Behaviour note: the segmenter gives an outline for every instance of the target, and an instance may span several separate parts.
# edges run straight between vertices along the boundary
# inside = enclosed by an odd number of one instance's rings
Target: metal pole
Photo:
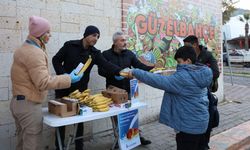
[[[58,145],[60,150],[64,150],[63,149],[62,143],[60,135],[59,127],[56,128],[56,133]]]
[[[225,46],[228,60],[227,58],[227,61],[229,66],[230,74],[231,83],[233,86],[232,72],[231,64],[230,61],[228,49],[226,36],[225,33],[226,32],[223,32],[225,43],[224,42]]]

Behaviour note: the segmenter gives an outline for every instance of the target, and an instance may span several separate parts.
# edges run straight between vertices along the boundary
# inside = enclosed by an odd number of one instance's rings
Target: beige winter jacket
[[[26,43],[24,43],[21,47],[14,52],[13,65],[12,63],[11,72],[12,88],[13,96],[20,95],[25,95],[26,99],[37,103],[42,103],[47,95],[47,90],[52,89],[61,89],[70,87],[71,83],[71,79],[69,75],[65,75],[51,76],[49,72],[47,54],[41,49],[33,45]],[[35,41],[38,43],[40,41]]]

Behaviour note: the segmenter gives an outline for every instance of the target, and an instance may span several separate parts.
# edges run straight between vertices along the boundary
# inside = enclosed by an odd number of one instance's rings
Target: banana
[[[83,103],[83,100],[85,100],[81,98],[79,99],[78,100],[79,103]]]
[[[88,96],[87,96],[83,98],[81,97],[79,100],[80,103],[85,103],[88,98]]]
[[[112,99],[110,98],[104,97],[101,93],[93,95],[89,95],[89,93],[87,93],[89,90],[82,92],[82,95],[88,95],[84,97],[84,100],[82,96],[79,103],[83,103],[90,107],[94,108],[92,109],[98,109],[95,111],[108,111],[109,109],[109,104],[113,103]],[[99,110],[100,109],[102,110]]]
[[[93,99],[96,97],[102,95],[100,94],[96,94],[94,95],[89,95],[91,96],[88,98]]]
[[[108,98],[104,97],[96,97],[98,98],[94,98],[93,101],[94,102],[96,103],[101,102],[106,102]]]
[[[128,77],[129,75],[129,73],[127,72],[120,72],[120,75],[124,77]]]
[[[101,101],[103,102],[92,102],[93,105],[96,106],[102,105],[107,104],[105,105],[109,104],[105,101]]]
[[[107,104],[108,102],[112,102],[112,98],[107,98],[106,100]]]
[[[78,75],[86,71],[86,70],[89,66],[91,64],[92,60],[91,56],[89,54],[89,57],[85,64],[84,63],[84,67],[80,70],[82,71],[79,71]]]
[[[103,95],[101,94],[94,94],[96,95],[92,95],[88,98],[92,100],[98,97],[103,97]]]
[[[86,90],[82,92],[84,93],[90,93],[91,91],[91,89],[86,89]]]
[[[80,90],[76,90],[68,95],[70,96],[68,97],[75,98],[75,95],[82,92],[78,91]]]
[[[92,95],[93,98],[101,96],[103,97],[104,96],[100,93],[98,94]]]
[[[90,97],[92,96],[88,96],[88,98],[86,98],[85,103],[88,104],[94,100]]]
[[[79,99],[81,97],[81,93],[80,92],[76,94],[73,96],[73,97],[77,99]]]
[[[109,111],[109,107],[105,107],[107,108],[95,109],[94,110],[94,111],[101,112]]]
[[[89,93],[86,93],[82,92],[80,97],[82,98],[86,98],[84,97],[89,96]]]
[[[110,106],[106,105],[108,104],[105,104],[101,105],[93,105],[93,108],[96,109],[102,109]]]

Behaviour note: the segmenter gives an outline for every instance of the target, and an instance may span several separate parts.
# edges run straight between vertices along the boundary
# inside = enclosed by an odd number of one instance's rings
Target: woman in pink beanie
[[[31,16],[29,19],[29,35],[27,41],[36,45],[37,43],[44,51],[45,49],[45,44],[48,43],[50,36],[51,38],[50,30],[50,26],[49,21],[41,17],[37,16]]]
[[[71,83],[75,83],[79,81],[84,74],[78,75],[80,76],[75,75],[75,69],[70,74],[66,74],[54,76],[51,76],[49,72],[47,52],[46,54],[45,49],[45,44],[48,43],[50,36],[50,27],[49,22],[45,19],[41,17],[36,16],[32,16],[29,20],[29,34],[24,44],[14,52],[13,63],[11,69],[11,73],[12,89],[13,97],[10,104],[10,107],[13,117],[15,120],[17,135],[17,143],[16,150],[42,150],[42,134],[43,124],[42,105],[43,101],[47,98],[47,90],[54,89],[60,89],[69,88],[71,85]]]

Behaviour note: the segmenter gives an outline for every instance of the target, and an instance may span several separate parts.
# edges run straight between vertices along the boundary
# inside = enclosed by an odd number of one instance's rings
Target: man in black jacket
[[[195,50],[197,57],[196,63],[197,62],[203,64],[204,64],[210,67],[213,73],[213,80],[209,88],[211,92],[216,92],[218,87],[218,84],[217,79],[219,78],[219,74],[220,74],[217,61],[213,56],[211,52],[207,50],[207,48],[201,45],[199,45],[199,42],[197,37],[193,35],[190,35],[183,40],[185,45],[189,45],[193,47]],[[212,128],[210,124],[211,123],[210,121],[208,128],[206,132],[204,144],[205,146],[205,150],[209,149],[209,145],[208,145],[210,140],[210,136],[211,134]]]
[[[148,66],[144,64],[139,61],[134,53],[126,48],[126,40],[125,36],[123,32],[115,32],[113,36],[113,44],[111,48],[110,49],[103,52],[103,56],[107,59],[106,60],[124,69],[125,68],[132,68],[130,67],[139,68],[148,71],[154,68],[154,66]],[[127,91],[130,98],[130,80],[121,76],[115,76],[111,74],[106,70],[102,68],[98,68],[98,73],[102,76],[106,78],[106,86],[107,88],[110,84],[111,85],[118,87]],[[142,145],[147,145],[151,143],[151,141],[144,139],[146,138],[140,137]]]
[[[90,72],[95,63],[98,67],[98,68],[102,68],[108,72],[112,75],[119,75],[119,72],[123,69],[106,61],[102,54],[100,50],[97,50],[94,46],[98,40],[100,35],[100,32],[98,28],[94,26],[88,26],[85,30],[83,39],[79,40],[74,40],[65,42],[64,46],[61,48],[53,58],[52,61],[56,74],[60,74],[69,73],[78,66],[79,62],[85,64],[90,56],[92,58],[92,62],[84,73],[84,75],[78,83],[72,84],[70,88],[66,89],[58,90],[55,91],[56,98],[61,98],[68,95],[72,92],[78,89],[82,92],[87,89],[88,85]],[[83,139],[79,139],[75,141],[75,150],[83,150]],[[83,123],[79,123],[77,130],[76,137],[83,136]],[[60,127],[59,129],[62,142],[62,145],[64,145],[65,131],[65,127]],[[58,144],[56,138],[56,146],[58,150]]]
[[[204,64],[208,66],[212,69],[213,75],[213,80],[217,80],[219,78],[219,74],[220,74],[217,61],[213,56],[211,52],[207,50],[207,48],[201,45],[199,45],[199,42],[197,37],[193,35],[190,35],[183,40],[185,45],[191,45],[195,50],[197,57],[197,63],[199,63]]]

